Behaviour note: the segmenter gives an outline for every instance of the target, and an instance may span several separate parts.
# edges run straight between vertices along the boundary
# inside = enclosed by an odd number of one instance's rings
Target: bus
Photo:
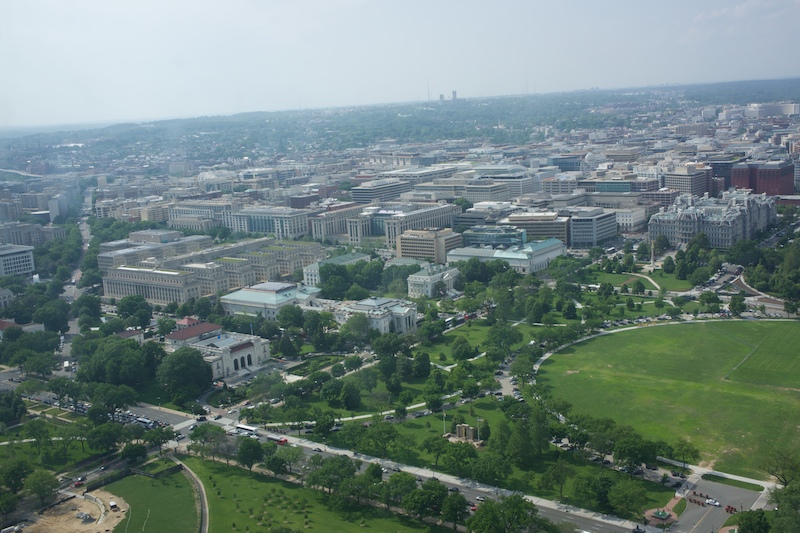
[[[258,433],[258,428],[256,427],[246,425],[242,424],[239,424],[235,426],[239,433],[250,435],[257,435]]]
[[[275,435],[269,435],[268,433],[267,438],[268,440],[274,442],[278,445],[284,445],[288,443],[288,440],[284,437],[279,436]]]

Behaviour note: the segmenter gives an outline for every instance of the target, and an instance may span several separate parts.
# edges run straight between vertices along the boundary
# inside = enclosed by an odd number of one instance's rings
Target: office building
[[[457,167],[449,166],[436,166],[432,167],[419,167],[403,168],[379,173],[376,177],[378,180],[391,179],[397,179],[411,183],[413,185],[432,181],[436,179],[449,178],[455,173]]]
[[[326,207],[326,211],[322,212],[310,217],[311,231],[312,238],[324,242],[328,240],[335,240],[340,237],[347,235],[347,222],[348,218],[356,217],[363,209],[363,204],[359,204],[352,202],[337,204]]]
[[[569,238],[570,234],[569,230],[570,218],[553,211],[544,211],[542,212],[526,212],[512,213],[508,216],[498,221],[497,225],[516,227],[525,230],[528,238],[539,239],[553,238],[569,245]]]
[[[294,209],[282,206],[266,206],[264,207],[246,207],[235,213],[226,213],[223,217],[223,224],[233,232],[260,233],[267,235],[273,234],[277,239],[296,239],[308,234],[309,230],[309,216],[316,213],[305,209]]]
[[[182,304],[191,299],[198,299],[201,295],[201,285],[198,281],[195,273],[179,270],[149,268],[134,266],[120,266],[108,270],[103,277],[104,300],[114,299],[118,300],[127,296],[140,295],[152,305],[167,305],[172,302]]]
[[[492,226],[476,225],[464,231],[462,235],[464,246],[487,246],[496,247],[501,246],[506,247],[524,244],[527,241],[525,229],[509,226]]]
[[[731,172],[731,186],[740,189],[749,189],[755,194],[765,193],[770,196],[787,195],[793,195],[795,190],[794,181],[794,163],[790,160],[780,160],[778,161],[763,161],[739,163],[733,166]]]
[[[433,262],[439,264],[445,264],[447,252],[462,245],[462,238],[461,234],[453,232],[451,228],[441,229],[406,230],[396,238],[396,256],[403,258],[414,258]]]
[[[775,199],[764,194],[754,195],[748,190],[725,191],[721,199],[686,195],[679,196],[673,205],[652,216],[648,225],[649,236],[651,241],[663,234],[673,246],[686,245],[693,237],[702,232],[708,237],[712,248],[730,248],[741,239],[753,239],[758,232],[763,230],[776,221],[777,215]]]
[[[690,195],[701,196],[710,191],[712,172],[711,166],[691,165],[682,165],[664,173],[663,183],[663,187],[678,190],[680,194],[684,195],[686,194]]]
[[[615,212],[607,212],[600,208],[579,208],[568,208],[561,210],[559,214],[569,216],[570,220],[569,224],[570,238],[569,243],[572,248],[590,248],[601,244],[616,237],[618,232]]]
[[[497,259],[508,262],[510,267],[521,274],[525,275],[547,268],[552,260],[566,253],[566,247],[563,242],[557,239],[548,238],[548,239],[532,241],[521,246],[517,246],[506,249],[497,249],[473,247],[465,248],[458,248],[449,252],[447,256],[448,265],[461,261],[467,261],[473,257],[483,262]]]
[[[30,246],[24,246],[9,244],[0,245],[0,276],[13,275],[21,275],[26,276],[33,273],[35,269],[33,253],[34,248]]]
[[[376,201],[386,201],[398,199],[402,193],[410,191],[413,186],[411,182],[401,180],[394,178],[369,181],[351,189],[351,197],[353,201],[364,204],[372,203]]]

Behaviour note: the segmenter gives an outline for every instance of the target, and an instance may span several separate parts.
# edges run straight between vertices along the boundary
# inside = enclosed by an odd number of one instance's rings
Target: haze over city
[[[800,13],[800,2],[793,0],[706,1],[632,2],[407,1],[394,3],[365,0],[309,1],[235,1],[223,2],[155,1],[119,2],[75,1],[0,2],[0,66],[5,77],[0,89],[0,130],[60,124],[106,123],[246,112],[359,105],[450,98],[453,90],[464,98],[516,94],[769,78],[786,78],[800,75],[800,67],[785,54],[796,45],[793,26]]]

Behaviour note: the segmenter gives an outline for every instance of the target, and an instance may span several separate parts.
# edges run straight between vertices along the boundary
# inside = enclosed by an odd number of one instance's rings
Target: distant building
[[[795,190],[794,177],[794,163],[790,160],[782,160],[778,161],[771,161],[749,162],[736,164],[732,168],[730,181],[732,186],[738,189],[749,189],[755,194],[765,193],[770,196],[787,195],[793,195]]]
[[[564,243],[569,244],[570,232],[569,230],[570,218],[553,211],[548,211],[544,212],[525,212],[513,213],[506,217],[498,221],[497,225],[509,226],[524,229],[528,237],[536,239],[551,238],[557,239]]]
[[[721,199],[683,195],[678,198],[673,206],[652,216],[648,224],[649,238],[653,240],[663,234],[672,245],[686,245],[694,236],[702,232],[708,237],[712,248],[730,248],[741,239],[752,239],[756,233],[765,229],[777,219],[777,213],[775,199],[764,194],[754,195],[747,190],[724,192]]]
[[[609,211],[605,211],[601,208],[580,208],[561,209],[560,215],[568,214],[570,218],[570,246],[574,248],[590,248],[601,244],[617,236],[618,232],[616,213]]]
[[[354,202],[363,203],[371,203],[375,201],[387,201],[399,198],[402,193],[412,190],[412,183],[394,178],[369,181],[350,190],[351,196]]]
[[[438,264],[445,264],[447,252],[462,245],[462,238],[461,234],[453,232],[451,228],[431,229],[407,230],[397,237],[396,253],[397,257],[410,258],[425,260],[430,260]]]
[[[462,234],[464,246],[490,246],[494,247],[501,246],[505,247],[524,244],[527,241],[525,229],[518,228],[511,226],[489,226],[477,225],[465,230]]]
[[[682,194],[701,196],[710,191],[713,170],[710,166],[692,165],[678,166],[664,174],[663,183],[665,188],[677,189]]]
[[[162,269],[133,266],[122,266],[109,269],[103,277],[104,298],[108,300],[113,298],[118,300],[127,296],[140,295],[152,305],[167,305],[173,302],[183,304],[189,300],[201,297],[201,285],[195,273],[182,270]]]
[[[269,320],[276,320],[277,313],[282,307],[290,305],[298,305],[308,307],[314,307],[320,289],[291,283],[266,282],[222,296],[219,301],[227,315],[250,315],[255,316],[259,314]]]
[[[459,275],[458,269],[441,265],[432,265],[416,273],[411,275],[407,278],[408,294],[410,298],[414,298],[425,297],[430,298],[435,297],[434,290],[437,283],[441,282],[448,293],[454,290],[454,284]]]
[[[377,330],[381,333],[392,333],[404,334],[415,333],[417,326],[417,315],[416,304],[403,300],[384,298],[372,297],[361,301],[336,305],[333,311],[335,319],[340,323],[344,323],[354,314],[365,314],[369,320],[370,327]]]
[[[309,234],[309,217],[313,212],[306,209],[296,209],[280,206],[266,206],[262,207],[246,207],[235,213],[226,214],[223,219],[223,224],[234,232],[273,234],[277,239],[295,239]]]
[[[33,252],[34,248],[30,246],[22,246],[10,244],[0,245],[0,276],[12,275],[16,274],[21,275],[25,275],[32,274],[35,270]]]
[[[466,261],[474,257],[481,261],[487,261],[499,259],[508,262],[511,268],[524,275],[541,270],[547,267],[553,259],[566,253],[566,247],[563,242],[557,239],[549,239],[528,242],[524,245],[501,250],[474,247],[468,248],[460,248],[453,250],[447,254],[448,265],[460,261]]]
[[[318,287],[321,282],[320,275],[320,267],[324,264],[345,265],[354,264],[360,261],[370,261],[370,255],[359,253],[352,253],[334,257],[310,264],[303,268],[304,284],[313,287]]]

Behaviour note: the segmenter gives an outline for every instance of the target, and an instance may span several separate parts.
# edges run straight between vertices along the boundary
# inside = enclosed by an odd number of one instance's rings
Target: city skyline
[[[261,111],[354,106],[451,98],[452,91],[465,98],[584,90],[794,77],[800,75],[800,66],[786,65],[779,51],[793,49],[792,21],[800,14],[799,0],[748,0],[734,5],[716,0],[697,5],[682,1],[653,5],[627,1],[609,3],[573,2],[454,2],[386,4],[370,0],[288,2],[239,0],[225,3],[176,1],[161,5],[151,2],[100,3],[87,0],[69,3],[38,1],[22,3],[0,2],[0,17],[4,22],[0,45],[5,51],[0,58],[6,82],[0,86],[0,130],[54,125],[152,120]]]

